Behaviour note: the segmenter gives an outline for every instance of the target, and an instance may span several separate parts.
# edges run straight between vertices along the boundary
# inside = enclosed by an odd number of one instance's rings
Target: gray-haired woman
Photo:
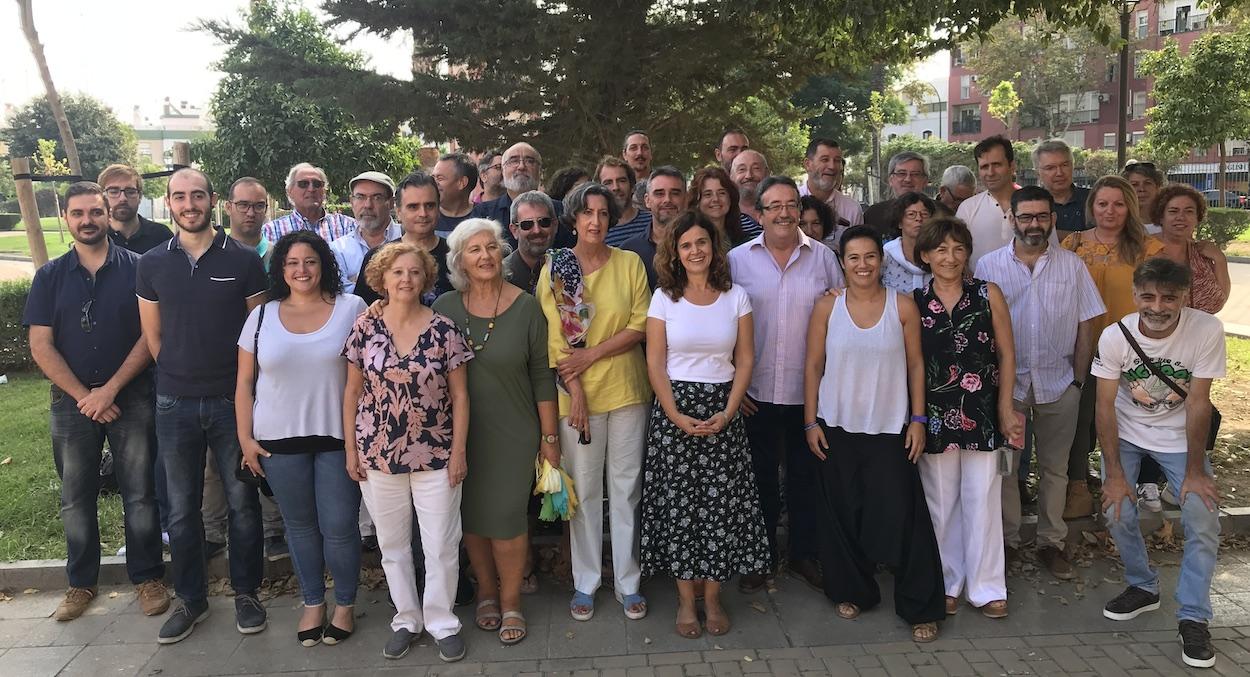
[[[465,542],[478,583],[476,624],[483,630],[496,631],[504,644],[518,643],[526,636],[526,622],[520,611],[522,581],[528,547],[526,507],[532,483],[535,458],[540,452],[554,467],[560,464],[555,384],[548,360],[546,320],[536,299],[503,279],[503,262],[506,247],[501,226],[492,220],[476,218],[461,222],[448,238],[448,275],[455,290],[438,297],[432,309],[454,320],[475,355],[468,370],[469,400],[487,404],[469,421],[468,458],[473,471],[466,476],[461,507]]]

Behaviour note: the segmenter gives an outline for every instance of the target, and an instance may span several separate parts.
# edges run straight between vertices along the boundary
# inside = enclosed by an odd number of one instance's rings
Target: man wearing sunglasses
[[[154,483],[155,447],[152,443],[154,420],[150,353],[141,332],[138,305],[134,292],[139,256],[109,240],[109,205],[101,185],[78,181],[67,190],[63,214],[76,245],[64,255],[42,266],[35,274],[22,321],[28,329],[32,358],[51,382],[50,428],[54,461],[61,480],[61,516],[67,541],[69,590],[53,614],[57,621],[69,621],[81,615],[96,595],[101,553],[97,508],[102,447],[107,438],[113,452],[116,478],[125,504],[126,567],[144,614],[162,614],[170,605],[163,579],[162,545]]]
[[[558,225],[553,201],[542,192],[536,190],[523,193],[514,200],[510,209],[510,233],[517,242],[517,247],[503,262],[506,281],[533,294],[536,287],[538,274],[544,262],[545,255],[552,245]]]
[[[142,176],[134,168],[121,164],[108,165],[99,175],[97,182],[103,189],[109,204],[109,237],[115,243],[140,255],[170,239],[173,234],[169,227],[138,214],[138,208],[143,196],[142,191],[143,183]]]
[[[264,224],[262,231],[265,239],[273,244],[285,234],[298,230],[313,230],[329,243],[356,230],[359,225],[351,216],[327,212],[324,207],[327,195],[328,179],[324,170],[304,161],[292,167],[286,180],[286,192],[292,208],[290,213]]]

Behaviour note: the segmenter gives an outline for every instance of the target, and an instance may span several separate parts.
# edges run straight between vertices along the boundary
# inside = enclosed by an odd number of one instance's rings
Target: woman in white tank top
[[[874,577],[878,563],[890,567],[895,577],[895,612],[912,626],[912,640],[925,643],[937,638],[937,621],[945,617],[945,597],[940,556],[916,464],[925,445],[924,375],[920,341],[920,316],[913,300],[881,285],[883,252],[880,234],[860,225],[843,233],[840,251],[848,286],[844,293],[820,299],[814,308],[808,330],[805,370],[805,432],[810,449],[820,460],[822,502],[831,546],[823,555],[824,589],[840,617],[851,619],[880,602],[880,591]]]

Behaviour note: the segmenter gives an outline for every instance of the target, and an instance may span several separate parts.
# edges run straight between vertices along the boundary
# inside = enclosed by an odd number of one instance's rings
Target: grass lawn
[[[58,217],[41,217],[40,220],[42,228],[46,231],[50,230],[55,231],[57,227]],[[19,221],[14,228],[15,231],[24,231],[25,229],[24,221]]]
[[[64,234],[64,243],[61,239],[61,235],[56,232],[54,222],[51,227],[45,226],[44,237],[50,259],[65,253],[69,248],[73,239],[67,230]],[[29,242],[25,233],[17,233],[4,236],[0,236],[0,252],[26,256],[30,256]]]

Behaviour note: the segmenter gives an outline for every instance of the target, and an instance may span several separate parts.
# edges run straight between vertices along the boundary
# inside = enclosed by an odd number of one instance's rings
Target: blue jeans
[[[158,394],[156,400],[156,426],[160,456],[163,460],[168,490],[170,548],[175,591],[185,603],[195,603],[207,599],[207,583],[203,525],[201,515],[206,449],[212,449],[229,505],[229,537],[228,552],[231,583],[236,594],[255,594],[263,576],[263,541],[257,490],[238,481],[235,476],[241,453],[237,435],[233,399],[226,397],[180,397]]]
[[[99,473],[103,443],[107,437],[114,459],[114,471],[123,501],[127,571],[130,581],[135,584],[164,578],[164,569],[159,521],[154,489],[154,450],[150,438],[153,422],[150,380],[141,376],[120,391],[115,402],[122,415],[108,425],[94,422],[78,410],[76,401],[55,385],[51,386],[50,428],[54,461],[61,482],[61,516],[67,543],[67,578],[71,587],[94,588],[98,581],[101,551],[98,520]]]
[[[1217,511],[1209,510],[1200,496],[1190,494],[1182,498],[1182,522],[1185,538],[1180,572],[1175,597],[1178,606],[1177,619],[1208,623],[1213,617],[1210,596],[1211,584],[1216,563],[1220,526]],[[1139,524],[1136,503],[1132,495],[1121,503],[1120,519],[1114,519],[1112,510],[1106,511],[1104,515],[1124,566],[1126,583],[1156,594],[1160,591],[1158,574],[1149,564],[1148,555]],[[1147,457],[1154,459],[1164,471],[1169,484],[1179,492],[1184,482],[1187,453],[1161,453],[1140,448],[1120,438],[1119,444],[1121,464],[1131,495],[1136,484],[1142,460]],[[1211,466],[1208,458],[1204,463],[1205,473],[1212,474]],[[1104,466],[1103,479],[1107,476]]]
[[[334,594],[336,605],[349,606],[354,604],[358,585],[361,555],[358,515],[361,498],[359,485],[346,474],[345,451],[336,451],[294,454],[274,454],[260,460],[285,524],[287,542],[306,606],[317,606],[325,601],[324,568],[328,567],[334,582]]]

